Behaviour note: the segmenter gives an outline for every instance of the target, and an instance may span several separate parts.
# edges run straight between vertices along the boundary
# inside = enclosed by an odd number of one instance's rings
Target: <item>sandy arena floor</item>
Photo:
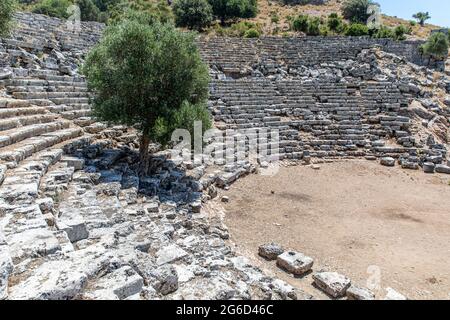
[[[383,167],[376,163],[365,161],[351,161],[321,165],[320,171],[304,166],[283,168],[273,177],[252,175],[240,180],[222,194],[230,197],[229,204],[222,204],[226,212],[225,221],[230,230],[232,242],[237,245],[237,250],[258,263],[264,269],[271,271],[281,278],[319,297],[326,298],[311,286],[311,275],[298,279],[294,279],[276,267],[274,262],[267,262],[257,256],[258,245],[274,241],[288,248],[302,252],[315,259],[314,270],[336,271],[348,276],[360,285],[379,285],[376,298],[383,298],[386,288],[390,287],[413,299],[450,299],[450,177],[443,175],[427,175],[422,172]]]

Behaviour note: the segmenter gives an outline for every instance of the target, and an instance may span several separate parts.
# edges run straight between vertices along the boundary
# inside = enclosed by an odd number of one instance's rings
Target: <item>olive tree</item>
[[[208,94],[208,85],[209,79],[208,68],[202,61],[195,43],[195,38],[194,34],[179,31],[171,24],[165,24],[155,21],[149,25],[139,20],[125,20],[120,23],[108,27],[102,40],[88,55],[83,70],[86,76],[89,88],[94,91],[93,106],[93,115],[99,119],[107,122],[137,127],[141,131],[140,148],[140,160],[139,173],[142,175],[147,173],[149,158],[149,145],[151,141],[156,142],[160,139],[160,123],[172,123],[177,114],[185,104],[198,104],[206,101]]]

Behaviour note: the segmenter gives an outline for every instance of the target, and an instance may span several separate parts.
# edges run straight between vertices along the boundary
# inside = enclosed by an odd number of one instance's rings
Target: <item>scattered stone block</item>
[[[162,248],[156,253],[157,259],[156,263],[158,264],[156,265],[161,265],[169,263],[171,263],[184,257],[187,255],[187,252],[175,244],[172,244]]]
[[[438,173],[446,174],[450,174],[450,166],[442,165],[436,165],[435,167],[435,171]]]
[[[227,196],[222,196],[221,201],[224,203],[229,203],[229,197]]]
[[[394,167],[395,165],[395,159],[391,157],[383,157],[382,159],[381,157],[380,163],[381,165],[390,167]]]
[[[395,290],[391,288],[387,288],[386,290],[387,292],[385,297],[384,300],[407,300],[407,298],[406,297]]]
[[[112,272],[101,278],[95,282],[95,287],[101,289],[112,292],[115,295],[120,299],[125,299],[141,292],[144,284],[144,280],[134,269],[129,266],[125,266]]]
[[[431,162],[427,162],[423,164],[423,169],[425,173],[427,173],[431,174],[435,173],[435,164]]]
[[[268,243],[270,244],[261,245],[259,248],[258,252],[260,256],[265,258],[268,260],[273,261],[271,260],[276,260],[278,256],[282,254],[284,250],[281,246],[275,243]]]
[[[85,162],[85,160],[81,158],[71,157],[62,157],[61,161],[67,163],[68,167],[72,167],[76,170],[82,170],[84,166]]]
[[[314,261],[313,259],[301,253],[296,252],[292,251],[287,251],[277,257],[277,265],[281,268],[295,275],[302,275],[310,271],[313,265]]]
[[[152,285],[155,290],[163,295],[166,295],[175,292],[178,288],[178,276],[177,272],[173,266],[169,265],[165,265],[158,268],[151,272],[151,276],[154,278],[151,281]]]
[[[193,213],[200,213],[201,211],[202,206],[201,201],[197,201],[191,204],[191,209]]]
[[[349,301],[350,300],[374,300],[375,296],[369,289],[360,287],[355,285],[351,285],[347,290],[346,294]]]
[[[339,298],[345,296],[347,289],[350,287],[351,283],[350,279],[338,273],[334,272],[320,272],[322,273],[317,273],[313,275],[314,283],[316,286],[329,295],[335,298]]]

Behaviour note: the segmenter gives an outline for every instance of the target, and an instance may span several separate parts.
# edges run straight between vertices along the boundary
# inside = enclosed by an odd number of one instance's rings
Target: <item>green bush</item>
[[[205,103],[208,96],[208,84],[209,80],[208,67],[203,63],[195,42],[195,35],[189,32],[178,31],[172,24],[163,24],[155,21],[151,24],[144,23],[147,19],[141,19],[134,20],[125,20],[118,24],[108,27],[101,41],[88,55],[82,70],[86,77],[88,86],[94,94],[93,103],[93,115],[102,121],[138,127],[142,134],[140,144],[140,161],[139,174],[147,174],[149,156],[148,151],[150,141],[158,142],[161,137],[158,133],[158,122],[171,123],[185,103],[194,104]]]
[[[422,47],[423,54],[430,56],[436,59],[442,60],[448,57],[449,43],[448,36],[445,34],[440,32],[438,33],[433,33]]]
[[[222,28],[222,35],[229,36],[240,37],[244,37],[247,32],[248,31],[252,29],[256,30],[260,35],[262,32],[260,26],[254,23],[246,21],[242,21],[232,25],[228,28]]]
[[[387,38],[395,38],[395,34],[393,30],[392,29],[385,26],[381,26],[372,36],[375,38],[382,38],[380,39]]]
[[[342,18],[336,13],[331,13],[328,17],[327,22],[328,29],[336,33],[342,33],[345,24]]]
[[[173,10],[175,17],[176,26],[187,27],[191,29],[201,30],[210,25],[213,19],[212,12],[212,8],[207,0],[176,0],[173,6]]]
[[[52,17],[56,17],[62,19],[67,19],[70,15],[68,9],[72,4],[69,0],[44,0],[39,2],[33,7],[32,11],[33,13],[44,14]]]
[[[92,0],[77,0],[77,2],[76,2],[80,9],[81,16],[81,20],[86,21],[99,21],[100,11],[98,7],[94,4]]]
[[[248,30],[244,33],[244,38],[259,38],[260,34],[256,29],[252,28]]]
[[[216,17],[220,18],[222,24],[225,24],[226,20],[240,18],[248,18],[255,17],[258,11],[257,6],[257,0],[208,0],[212,7],[213,13]]]
[[[361,23],[366,24],[370,16],[368,12],[369,6],[377,4],[371,0],[346,0],[342,6],[342,13],[344,18],[356,23]]]
[[[345,33],[345,35],[350,36],[368,36],[369,34],[369,29],[366,25],[358,23],[352,23],[348,28]]]
[[[151,17],[150,21],[158,21],[162,23],[166,23],[171,22],[174,20],[172,11],[166,1],[162,0],[158,0],[153,2],[144,0],[122,0],[109,7],[109,24],[116,24],[121,22],[124,20],[130,19],[130,14],[135,17],[137,13],[141,13],[148,17]]]
[[[306,15],[299,15],[298,17],[294,18],[294,20],[292,22],[292,28],[294,31],[301,32],[307,32],[309,23],[309,17]]]
[[[411,29],[406,27],[402,25],[398,25],[393,31],[395,36],[393,37],[397,40],[405,40],[406,38],[406,34],[410,34],[411,33]]]
[[[15,0],[1,0],[0,5],[0,36],[8,36],[13,26],[13,15],[16,9],[17,4]]]
[[[181,108],[169,119],[159,117],[156,123],[154,132],[158,142],[165,146],[170,142],[173,131],[177,129],[184,129],[188,130],[191,136],[191,146],[194,147],[194,126],[196,121],[200,121],[202,124],[202,137],[204,132],[212,127],[211,115],[209,113],[205,103],[191,104],[187,102],[184,102]]]
[[[417,22],[413,20],[411,20],[410,19],[409,24],[414,27],[415,26],[417,25]]]
[[[312,36],[316,36],[320,35],[320,30],[321,22],[320,18],[316,17],[315,17],[311,19],[310,19],[308,23],[307,35]]]

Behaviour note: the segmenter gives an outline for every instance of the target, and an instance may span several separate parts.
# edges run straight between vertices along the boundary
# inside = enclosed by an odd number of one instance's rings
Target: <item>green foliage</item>
[[[415,14],[414,13],[413,18],[417,20],[421,26],[424,26],[426,21],[432,18],[431,17],[429,13],[430,12],[419,12]]]
[[[200,121],[202,124],[202,134],[212,127],[211,115],[209,113],[205,104],[203,103],[195,104],[191,104],[187,102],[184,102],[181,108],[169,119],[160,118],[156,121],[154,133],[156,140],[164,146],[166,146],[171,140],[171,136],[174,130],[179,129],[184,129],[188,130],[191,136],[191,146],[194,146],[194,125],[196,121]]]
[[[413,27],[417,25],[417,22],[413,20],[410,20],[409,22],[410,26],[414,26]]]
[[[308,20],[308,28],[306,34],[310,36],[316,36],[320,35],[320,30],[321,22],[320,18],[316,17],[313,18]]]
[[[94,3],[98,8],[101,12],[105,12],[110,8],[119,3],[122,0],[94,0]]]
[[[358,23],[352,23],[347,30],[346,29],[345,35],[350,36],[368,36],[369,34],[369,29],[366,25]]]
[[[394,32],[394,38],[397,40],[405,40],[406,38],[406,34],[410,34],[411,33],[411,29],[403,25],[400,25],[396,27],[393,32]]]
[[[99,21],[100,13],[100,11],[98,7],[94,4],[92,0],[77,0],[77,2],[76,2],[80,9],[81,16],[81,20],[86,21]]]
[[[299,15],[298,17],[294,18],[294,20],[292,22],[292,28],[294,31],[303,32],[307,33],[309,22],[309,17],[306,15]]]
[[[142,132],[140,151],[141,159],[140,173],[146,173],[148,158],[148,146],[150,139],[157,142],[159,138],[157,122],[170,123],[185,103],[196,104],[207,101],[209,76],[207,66],[203,63],[195,43],[195,35],[191,33],[178,31],[172,24],[163,24],[157,21],[147,24],[141,23],[141,20],[125,20],[120,23],[108,27],[100,43],[89,53],[82,69],[87,78],[88,86],[94,92],[93,105],[93,114],[99,119],[107,122],[139,127]]]
[[[370,16],[368,10],[370,6],[376,4],[371,0],[346,0],[342,6],[342,13],[344,18],[356,23],[361,23],[366,24]]]
[[[1,0],[0,5],[0,36],[8,36],[13,26],[13,15],[16,9],[17,5],[16,1],[14,0]]]
[[[32,11],[33,13],[44,14],[49,16],[63,19],[67,19],[70,15],[68,9],[72,3],[68,0],[44,0],[39,2],[33,7]]]
[[[187,27],[191,29],[201,30],[206,27],[209,26],[213,19],[212,12],[212,8],[207,0],[176,0],[173,6],[173,10],[175,17],[176,26]]]
[[[257,6],[257,0],[208,0],[211,5],[213,10],[213,14],[221,20],[222,24],[224,24],[226,20],[240,18],[248,18],[255,17],[258,11]]]
[[[215,26],[215,30],[218,35],[223,36],[240,37],[244,37],[247,32],[252,29],[256,30],[260,35],[262,32],[260,25],[247,21],[242,21],[231,25],[229,28],[225,28],[220,26]]]
[[[345,24],[342,18],[336,13],[331,13],[328,17],[327,21],[327,25],[330,31],[337,33],[342,33],[345,27]]]
[[[173,22],[173,15],[172,11],[167,2],[163,0],[159,0],[155,2],[151,1],[143,0],[122,0],[114,4],[109,7],[109,24],[115,24],[119,23],[124,20],[130,19],[130,15],[134,16],[138,13],[144,14],[148,17],[152,17],[148,20],[154,21],[158,21],[162,23]]]
[[[279,16],[275,13],[273,12],[271,15],[271,22],[275,24],[277,24],[280,20]]]
[[[385,26],[381,26],[372,36],[375,38],[382,38],[380,39],[389,38],[394,38],[395,36],[394,32],[392,29]]]
[[[442,60],[447,58],[448,54],[449,46],[449,40],[447,35],[441,32],[433,33],[422,47],[423,54],[430,56],[436,59]]]
[[[244,33],[244,38],[259,38],[260,34],[257,29],[252,28],[248,30]]]

